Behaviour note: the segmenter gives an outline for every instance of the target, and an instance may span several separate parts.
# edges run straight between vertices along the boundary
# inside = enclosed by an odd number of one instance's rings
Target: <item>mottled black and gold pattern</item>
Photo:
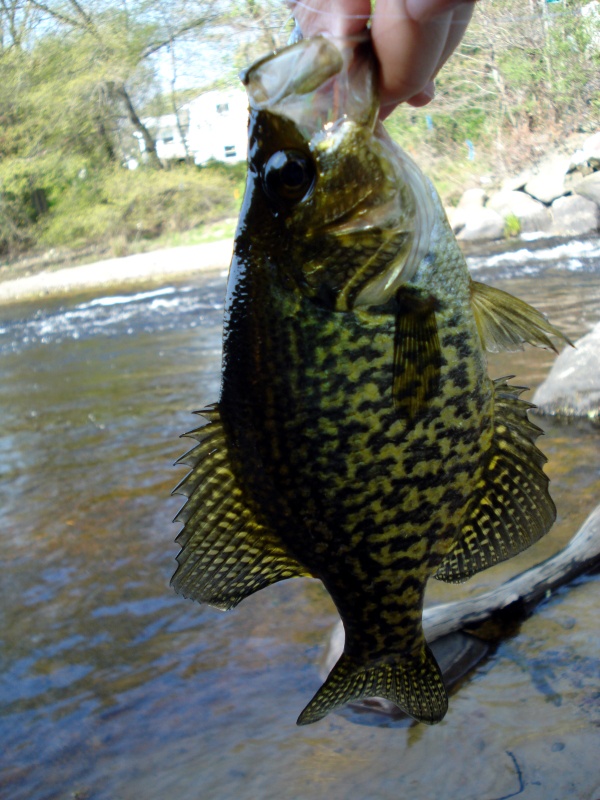
[[[488,378],[483,349],[529,342],[545,345],[559,332],[528,305],[472,281],[433,189],[391,144],[378,124],[368,45],[346,54],[345,69],[358,86],[336,123],[315,124],[307,110],[322,87],[309,79],[285,82],[277,72],[318,48],[320,79],[333,93],[341,59],[335,45],[319,37],[264,60],[246,73],[251,103],[249,176],[230,274],[225,320],[222,390],[219,404],[203,412],[209,423],[192,434],[199,444],[183,459],[192,469],[178,489],[189,497],[180,515],[184,522],[174,586],[185,595],[226,609],[263,587],[288,577],[314,576],[323,582],[339,610],[347,634],[343,656],[298,721],[314,722],[336,707],[364,696],[385,696],[420,721],[432,723],[443,718],[448,704],[440,671],[425,641],[421,625],[423,594],[429,576],[457,582],[529,546],[549,529],[555,514],[542,467],[544,458],[533,442],[540,432],[528,419],[519,388]],[[279,87],[271,104],[265,98],[265,86]]]

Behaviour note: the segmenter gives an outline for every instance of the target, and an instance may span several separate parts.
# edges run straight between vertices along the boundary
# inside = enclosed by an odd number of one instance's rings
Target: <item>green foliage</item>
[[[156,171],[145,168],[130,171],[118,165],[96,165],[76,155],[64,159],[54,155],[39,159],[0,161],[0,253],[14,255],[33,246],[75,248],[88,244],[106,246],[117,241],[126,249],[133,243],[204,226],[236,215],[242,198],[245,175],[244,165],[210,164],[202,168],[180,165],[170,170]],[[44,192],[49,208],[48,214],[38,215],[33,202],[33,193],[36,189]]]
[[[43,220],[34,202],[34,193],[42,191],[50,211],[77,180],[78,173],[85,168],[85,161],[75,156],[63,156],[55,153],[33,158],[13,158],[0,161],[0,253],[11,253],[23,250],[35,243],[43,226]]]
[[[429,106],[423,109],[414,109],[407,106],[400,106],[386,121],[386,127],[392,138],[405,150],[433,181],[444,202],[451,205],[458,201],[465,187],[471,179],[476,180],[481,172],[481,162],[470,160],[466,139],[477,140],[467,121],[465,126],[455,125],[442,114],[436,114],[433,107]]]
[[[589,80],[593,83],[594,71],[600,66],[590,50],[591,38],[579,12],[578,4],[562,1],[555,10],[546,4],[540,5],[526,34],[519,31],[498,55],[498,67],[502,75],[507,94],[511,97],[513,113],[526,115],[530,125],[538,127],[548,121],[553,125],[562,121],[566,116],[579,113],[586,114],[586,106],[591,96]]]
[[[152,136],[139,118],[171,112],[199,93],[196,89],[177,89],[175,74],[190,52],[203,52],[207,61],[222,65],[205,79],[214,86],[231,83],[239,69],[264,52],[285,43],[292,25],[288,8],[278,0],[135,0],[125,3],[114,0],[4,0],[0,5],[0,253],[19,252],[30,247],[120,242],[124,248],[160,235],[177,235],[234,215],[242,194],[243,166],[180,167],[162,170],[145,167],[129,173],[121,165],[140,152],[133,130],[152,148]],[[521,0],[488,0],[476,5],[472,23],[462,43],[436,79],[436,100],[423,110],[404,105],[385,123],[393,136],[433,179],[446,202],[451,202],[485,173],[498,177],[539,156],[540,150],[574,130],[594,131],[600,124],[600,24],[598,16],[580,14],[586,0],[523,4]],[[167,60],[172,64],[172,91],[158,94]],[[39,205],[40,189],[48,200],[48,214]],[[168,54],[159,74],[156,53]],[[15,25],[9,24],[9,9],[18,9]],[[473,144],[475,159],[470,161],[467,141]],[[513,235],[515,222],[507,222],[507,235]]]
[[[403,106],[385,122],[392,135],[433,179],[446,202],[454,200],[457,185],[469,186],[471,175],[479,177],[483,172],[499,178],[516,172],[539,157],[542,150],[562,141],[565,135],[575,131],[593,131],[600,127],[600,15],[583,17],[580,9],[587,3],[580,0],[562,0],[554,4],[540,3],[523,6],[522,0],[489,0],[476,4],[472,22],[461,45],[436,78],[436,98],[422,110]],[[474,145],[474,161],[467,159],[467,141]]]
[[[239,168],[209,165],[202,169],[182,165],[174,169],[157,172],[143,168],[133,171],[118,167],[90,172],[77,178],[52,209],[39,234],[40,243],[47,246],[78,246],[88,243],[106,244],[112,241],[118,241],[125,244],[154,239],[162,235],[188,230],[237,215],[243,191],[243,177]]]
[[[504,235],[505,239],[517,237],[521,231],[521,224],[519,219],[513,213],[509,213],[505,218]]]

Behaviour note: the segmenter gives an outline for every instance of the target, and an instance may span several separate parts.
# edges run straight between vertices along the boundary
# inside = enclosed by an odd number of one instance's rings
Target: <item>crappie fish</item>
[[[248,178],[229,277],[225,314],[221,394],[217,404],[201,412],[209,424],[189,434],[199,442],[182,460],[192,469],[177,489],[188,497],[179,517],[184,521],[173,587],[183,595],[226,610],[273,582],[300,576],[320,578],[335,603],[345,628],[345,650],[324,684],[299,717],[300,724],[316,721],[343,704],[367,696],[386,697],[417,720],[435,724],[447,713],[447,696],[440,670],[425,641],[421,624],[424,590],[429,577],[458,582],[525,549],[547,532],[556,518],[541,455],[534,442],[541,431],[526,418],[530,404],[518,399],[523,389],[488,377],[484,350],[516,349],[526,342],[546,348],[563,335],[529,304],[472,280],[433,186],[391,141],[378,120],[376,66],[369,41],[353,42],[314,37],[255,62],[243,75],[250,102]]]

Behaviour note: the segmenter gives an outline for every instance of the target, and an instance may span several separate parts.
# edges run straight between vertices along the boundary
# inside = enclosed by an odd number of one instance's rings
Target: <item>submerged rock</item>
[[[585,416],[596,419],[600,418],[600,321],[591,331],[577,342],[574,349],[565,348],[557,358],[547,378],[537,390],[533,398],[533,402],[543,414],[583,417]]]

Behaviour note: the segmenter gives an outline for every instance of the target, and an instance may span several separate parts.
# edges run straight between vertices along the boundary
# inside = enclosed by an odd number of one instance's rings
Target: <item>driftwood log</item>
[[[568,545],[552,557],[514,577],[498,587],[481,595],[424,609],[423,624],[426,637],[441,668],[448,688],[453,686],[482,660],[499,640],[515,631],[521,621],[531,615],[539,603],[547,598],[560,587],[574,580],[577,576],[600,567],[600,504],[588,517]],[[344,642],[344,631],[340,621],[332,632],[326,653],[321,678],[327,675],[341,654]],[[367,698],[352,705],[356,709],[372,711],[398,718],[404,716],[397,706],[382,698]]]

